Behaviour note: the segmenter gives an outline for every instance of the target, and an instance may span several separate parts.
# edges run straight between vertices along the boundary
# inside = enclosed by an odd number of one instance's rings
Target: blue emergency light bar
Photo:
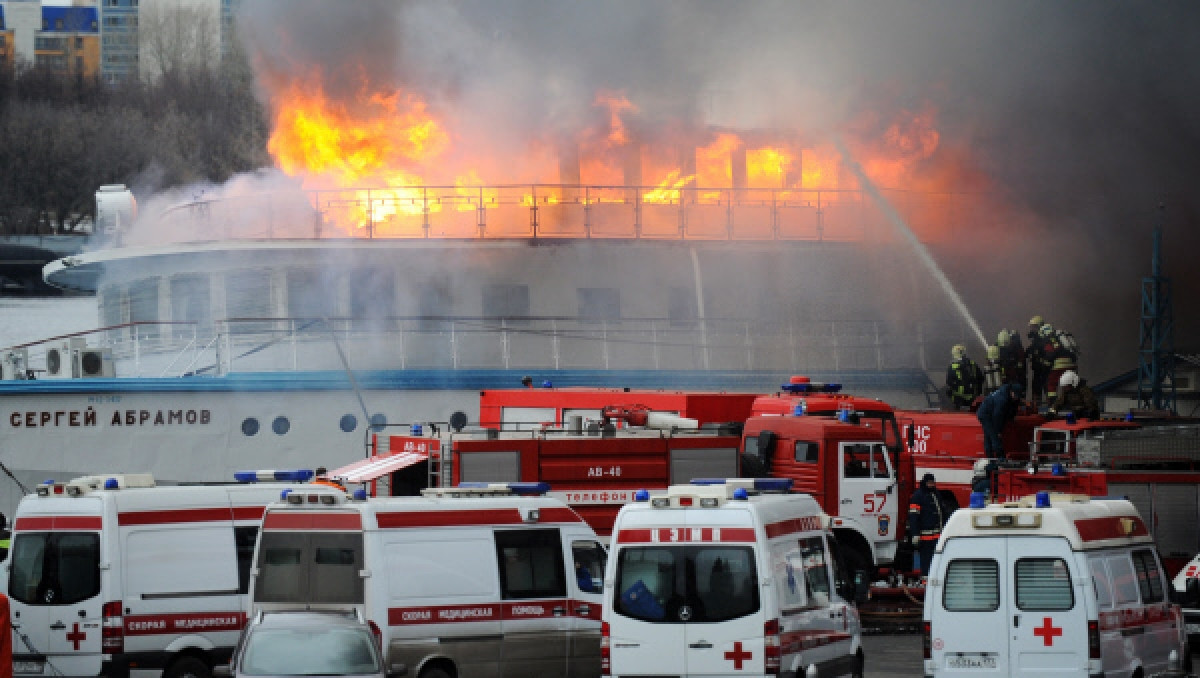
[[[969,508],[974,509],[979,509],[986,508],[986,493],[982,492],[972,492],[970,496]]]
[[[839,383],[804,382],[802,383],[789,383],[780,385],[783,391],[795,394],[802,393],[839,393],[842,389],[843,385]]]
[[[307,482],[314,477],[314,471],[307,469],[296,469],[292,470],[273,470],[239,471],[234,473],[234,477],[237,482],[244,483],[269,482]]]
[[[1049,493],[1045,491],[1038,491],[1035,496],[1035,508],[1049,508],[1051,504]]]

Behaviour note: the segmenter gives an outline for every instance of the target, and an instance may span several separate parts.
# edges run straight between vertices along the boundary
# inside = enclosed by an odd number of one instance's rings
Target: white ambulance
[[[1181,605],[1190,648],[1200,647],[1200,555],[1197,555],[1178,572],[1172,582],[1173,588],[1176,594],[1176,598]]]
[[[925,675],[930,676],[1150,676],[1181,668],[1188,658],[1181,613],[1168,599],[1168,585],[1147,527],[1132,504],[1125,500],[1093,500],[1077,495],[1052,495],[1042,492],[1017,502],[985,505],[982,494],[973,495],[970,509],[954,512],[941,534],[927,583],[924,613]]]
[[[544,483],[474,483],[446,489],[426,490],[423,497],[356,498],[332,500],[297,491],[267,508],[252,570],[251,612],[296,609],[360,609],[380,637],[390,667],[411,678],[492,677],[594,678],[599,675],[601,588],[606,553],[592,529],[565,503],[542,495],[550,488]]]
[[[695,480],[691,485],[673,485],[660,494],[639,490],[635,502],[622,507],[615,522],[604,586],[602,660],[604,676],[804,676],[863,675],[864,665],[860,621],[841,568],[837,545],[826,516],[812,496],[788,493],[790,479],[744,479]]]
[[[215,662],[226,662],[245,620],[251,556],[265,507],[286,488],[305,487],[310,470],[269,475],[282,483],[181,486],[157,486],[149,474],[85,476],[65,483],[48,481],[20,501],[14,518],[11,555],[4,565],[13,626],[13,669],[17,675],[124,676],[208,676]],[[253,471],[240,479],[266,479]]]

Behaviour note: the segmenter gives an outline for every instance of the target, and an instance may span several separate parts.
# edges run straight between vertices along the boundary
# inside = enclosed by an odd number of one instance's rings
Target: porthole
[[[342,416],[339,423],[340,429],[344,432],[353,432],[357,427],[357,418],[352,414],[347,414]]]
[[[377,433],[383,430],[387,423],[387,417],[382,413],[376,413],[370,417],[370,423],[372,431]]]
[[[253,436],[258,433],[260,426],[258,420],[252,417],[244,419],[241,425],[242,433],[246,436]]]
[[[272,430],[278,435],[285,435],[290,429],[290,422],[288,418],[284,416],[277,416],[272,423]]]

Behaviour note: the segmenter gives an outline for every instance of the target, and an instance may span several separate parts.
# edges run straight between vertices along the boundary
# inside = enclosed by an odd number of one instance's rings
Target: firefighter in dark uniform
[[[1049,370],[1049,363],[1042,350],[1043,344],[1041,334],[1041,328],[1044,323],[1042,316],[1033,316],[1030,321],[1028,334],[1029,344],[1026,355],[1031,368],[1030,393],[1030,400],[1035,407],[1042,403],[1045,393],[1046,378]]]
[[[1000,356],[998,361],[1002,371],[1002,382],[1012,384],[1020,384],[1023,389],[1027,388],[1026,354],[1019,337],[1015,332],[1008,330],[1001,330],[998,335],[997,345]]]
[[[1072,413],[1078,418],[1099,419],[1099,405],[1094,393],[1085,380],[1081,380],[1076,372],[1072,370],[1067,370],[1061,376],[1059,382],[1059,389],[1057,395],[1048,412],[1052,416]]]
[[[984,446],[986,458],[1004,460],[1005,456],[1002,439],[1002,432],[1006,425],[1014,419],[1024,390],[1019,384],[1004,384],[1000,389],[984,398],[976,413],[984,433]]]
[[[948,519],[952,508],[944,503],[937,490],[935,478],[932,473],[926,473],[922,478],[921,483],[910,499],[907,532],[917,558],[913,568],[919,568],[924,576],[928,575],[935,548],[943,527]]]
[[[0,512],[0,562],[6,558],[11,545],[11,532],[7,527],[7,520],[5,515]]]
[[[951,352],[952,361],[947,370],[946,383],[947,393],[954,409],[969,408],[972,402],[983,392],[984,376],[983,372],[976,363],[967,356],[966,346],[959,344],[953,347]]]

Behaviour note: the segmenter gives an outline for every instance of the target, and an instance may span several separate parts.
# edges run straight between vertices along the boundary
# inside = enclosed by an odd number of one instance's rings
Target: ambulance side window
[[[1070,610],[1074,607],[1073,592],[1068,566],[1062,558],[1021,558],[1015,562],[1016,601],[1018,608],[1025,611],[1053,611]]]
[[[246,594],[249,589],[249,577],[258,530],[257,525],[247,527],[234,527],[238,574],[238,590],[240,594]]]
[[[1114,592],[1114,597],[1116,605],[1133,604],[1139,602],[1139,593],[1136,578],[1128,555],[1122,554],[1107,558],[1108,569],[1111,575]]]
[[[830,601],[830,585],[826,555],[823,541],[819,536],[798,540],[804,569],[805,584],[810,606],[822,607]]]
[[[598,542],[589,540],[574,540],[571,545],[575,574],[578,588],[582,592],[588,592],[599,593],[603,587],[603,579],[607,558],[607,554],[602,546]]]
[[[1110,609],[1112,606],[1112,595],[1111,582],[1103,559],[1099,558],[1089,558],[1089,565],[1091,572],[1093,581],[1093,585],[1097,600],[1097,604],[1100,609]]]
[[[558,529],[540,529],[536,530],[499,530],[494,533],[503,600],[516,599],[562,597],[566,595],[565,575],[560,536]]]
[[[819,448],[816,442],[796,441],[794,449],[794,460],[798,462],[815,463],[819,461]]]
[[[943,592],[943,606],[947,611],[960,612],[989,612],[997,610],[999,606],[999,564],[993,559],[955,559],[948,564]]]
[[[1160,570],[1157,559],[1151,550],[1140,550],[1133,553],[1133,561],[1137,576],[1140,591],[1143,603],[1155,603],[1164,601],[1164,589]]]

